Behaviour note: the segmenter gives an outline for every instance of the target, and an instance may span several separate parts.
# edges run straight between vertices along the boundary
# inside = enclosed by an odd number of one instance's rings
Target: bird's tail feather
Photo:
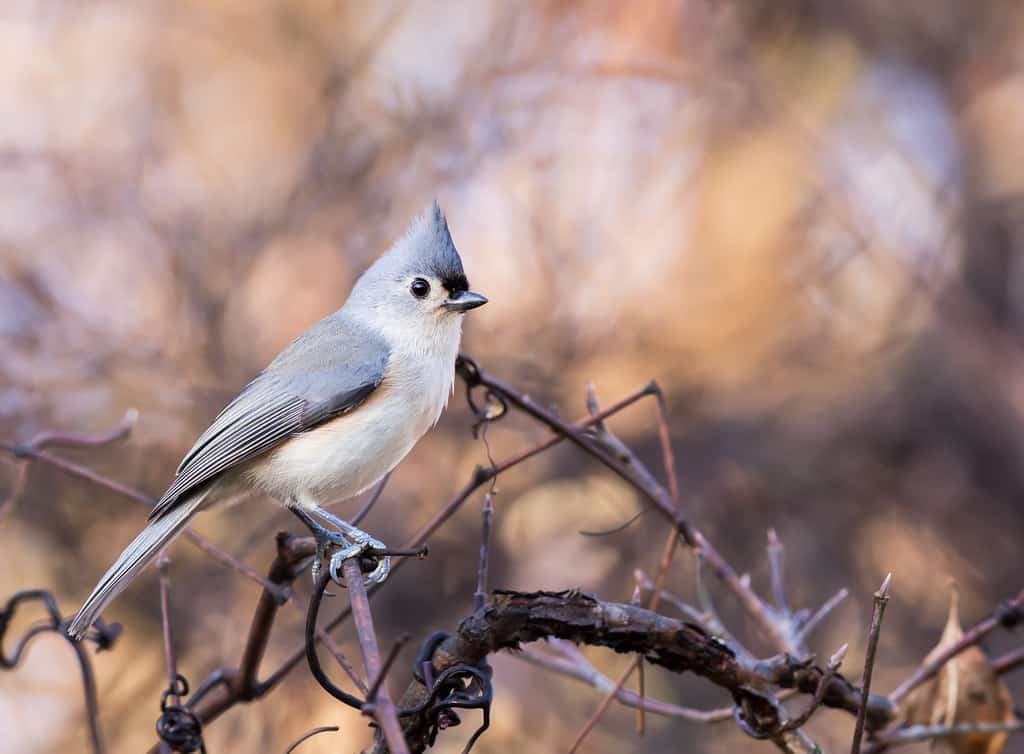
[[[202,493],[181,501],[159,518],[150,522],[123,552],[102,578],[82,606],[68,627],[68,633],[74,640],[80,640],[110,602],[114,600],[157,554],[167,544],[182,530],[197,511],[206,495]]]

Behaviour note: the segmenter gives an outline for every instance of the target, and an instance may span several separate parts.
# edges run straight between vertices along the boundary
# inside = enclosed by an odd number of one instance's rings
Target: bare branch
[[[812,699],[803,712],[798,716],[787,721],[782,727],[781,732],[796,730],[804,726],[810,719],[815,711],[820,707],[829,684],[839,668],[848,650],[848,644],[843,644],[831,657],[825,672],[819,681]]]
[[[868,754],[876,754],[886,749],[935,739],[974,734],[980,735],[1006,733],[1013,734],[1024,731],[1024,719],[1006,723],[967,723],[950,726],[936,725],[920,725],[904,727],[897,730],[878,734],[876,742],[867,750]]]
[[[878,642],[885,609],[889,599],[888,592],[892,577],[891,572],[884,579],[878,591],[874,594],[872,615],[862,683],[861,696],[851,748],[851,754],[860,754],[860,748],[866,720],[872,674],[874,666]]]
[[[474,609],[480,609],[484,605],[487,594],[487,581],[493,510],[492,494],[488,492],[484,497],[482,508],[482,529],[476,590],[474,594]]]
[[[790,611],[784,588],[783,567],[784,548],[774,528],[770,528],[767,535],[768,539],[767,550],[770,567],[772,592],[776,608],[783,613],[788,615]]]
[[[990,663],[997,675],[1002,675],[1010,672],[1024,665],[1024,646],[1006,654],[994,660]]]
[[[708,628],[713,633],[717,633],[705,624],[705,614],[701,611],[687,603],[677,596],[665,590],[661,590],[661,600],[673,606],[689,619],[701,624]],[[646,591],[653,591],[654,587],[653,581],[645,574],[643,570],[638,568],[634,570],[634,579],[641,588]]]
[[[541,638],[554,637],[641,655],[649,662],[675,672],[694,672],[739,699],[751,698],[763,705],[766,696],[752,689],[770,687],[795,688],[804,693],[815,694],[826,671],[785,653],[760,661],[748,661],[697,626],[626,604],[603,602],[578,592],[498,592],[487,606],[461,621],[457,632],[447,638],[433,651],[432,664],[439,673],[455,665],[479,665],[491,652],[512,648]],[[822,705],[855,714],[861,706],[861,692],[837,673],[824,686]],[[894,718],[895,710],[886,698],[870,696],[865,710],[874,727],[880,727]],[[405,733],[413,751],[423,751],[429,727],[426,721],[414,715],[404,719]],[[402,703],[408,708],[422,701],[427,689],[417,681],[408,687]]]
[[[353,516],[349,522],[354,526],[358,526],[369,513],[379,500],[390,478],[391,473],[389,471],[377,484],[374,488],[369,498],[360,510]]]
[[[563,654],[564,658],[552,657],[529,648],[524,648],[513,656],[537,666],[568,677],[579,680],[606,694],[611,692],[616,688],[614,682],[595,668],[574,645],[559,639],[548,638],[548,644]],[[732,719],[732,706],[711,710],[698,710],[679,706],[647,697],[641,698],[638,694],[621,687],[615,695],[616,701],[628,707],[639,708],[663,716],[683,719],[691,722],[710,723]]]
[[[326,732],[336,732],[340,730],[339,726],[322,726],[311,729],[303,734],[291,744],[290,744],[283,754],[292,754],[302,743],[316,735]]]
[[[56,600],[50,592],[39,589],[19,591],[7,600],[0,609],[0,670],[13,670],[19,663],[30,643],[35,637],[44,633],[55,633],[65,640],[75,653],[81,675],[87,723],[92,751],[96,754],[104,754],[106,750],[99,722],[98,701],[95,678],[89,656],[86,652],[84,642],[72,641],[66,632],[66,622],[60,614]],[[31,626],[15,643],[9,654],[4,648],[7,629],[11,626],[15,614],[21,605],[37,601],[46,609],[47,621]],[[97,643],[97,651],[109,649],[120,634],[120,624],[107,625],[100,618],[86,634],[85,640]]]
[[[580,731],[569,750],[569,754],[574,754],[585,739],[600,720],[634,671],[638,669],[643,661],[644,656],[640,655],[625,669],[617,680],[614,687],[604,698],[599,706]],[[659,568],[647,607],[652,612],[656,610],[660,601],[660,594],[664,587],[679,535],[676,529],[671,528],[664,546],[659,564]]]
[[[159,554],[158,563],[162,632],[164,646],[168,685],[175,704],[180,704],[180,699],[174,692],[178,679],[177,663],[170,612],[170,593],[169,560],[165,549]]]
[[[801,626],[796,635],[796,641],[803,644],[816,627],[843,601],[848,597],[849,593],[846,588],[842,588],[828,600]]]
[[[458,511],[474,492],[501,473],[539,454],[563,441],[566,437],[557,434],[532,445],[489,468],[477,467],[468,483],[409,539],[405,546],[410,549],[421,546]],[[585,416],[576,422],[575,426],[581,429],[596,423],[627,408],[643,398],[651,394],[648,386],[624,398],[597,414]],[[306,656],[306,645],[302,644],[294,649],[290,655],[270,675],[264,683],[272,687],[285,678]],[[322,629],[328,632],[336,628],[350,617],[350,611],[345,609]],[[397,561],[392,568],[392,575],[404,565],[404,561]],[[371,598],[377,591],[377,584],[368,591]]]
[[[380,727],[391,754],[408,754],[409,749],[404,737],[395,709],[384,682],[384,666],[380,656],[362,572],[357,558],[351,558],[343,562],[343,574],[348,591],[357,635],[362,654],[367,677],[375,679],[371,687],[376,689],[376,694],[368,698],[363,714],[372,714]]]

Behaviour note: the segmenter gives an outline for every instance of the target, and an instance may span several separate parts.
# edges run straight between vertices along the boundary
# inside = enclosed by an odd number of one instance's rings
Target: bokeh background
[[[1022,586],[1024,383],[1024,6],[1013,0],[850,0],[445,2],[5,0],[0,8],[0,435],[23,441],[42,428],[105,430],[133,406],[141,415],[133,436],[115,446],[64,455],[159,495],[181,455],[220,407],[294,335],[341,304],[357,274],[435,197],[442,203],[473,283],[492,303],[467,318],[465,348],[493,372],[573,417],[582,413],[588,380],[607,404],[654,378],[666,389],[686,510],[737,566],[766,588],[765,530],[773,525],[784,542],[791,600],[813,608],[844,585],[853,593],[812,639],[821,657],[850,641],[847,669],[861,666],[872,590],[892,570],[895,598],[887,613],[874,689],[890,691],[939,639],[952,576],[962,585],[964,620],[972,623]],[[665,530],[661,518],[647,514],[622,533],[595,539],[577,533],[625,522],[641,502],[607,473],[566,445],[500,477],[491,585],[526,589],[579,587],[613,600],[629,600],[634,567],[654,571]],[[139,505],[40,466],[0,524],[0,598],[26,587],[51,588],[70,613],[146,517]],[[117,649],[96,659],[104,730],[112,752],[142,751],[150,745],[164,679],[155,573],[146,574],[107,613],[127,627]],[[194,682],[237,659],[259,589],[179,543],[171,568],[181,671]],[[384,646],[403,629],[420,639],[472,609],[480,506],[475,500],[432,542],[430,559],[402,570],[374,604]],[[39,639],[19,671],[0,674],[4,752],[85,751],[80,685],[69,649],[54,637]],[[445,418],[400,467],[366,526],[395,545],[439,508],[487,458],[459,389]],[[325,696],[302,666],[269,698],[233,710],[206,730],[210,752],[277,752],[313,725],[344,726],[305,744],[302,752],[354,751],[369,738],[365,722]],[[507,657],[497,658],[494,722],[478,751],[563,751],[600,701],[600,693]],[[650,717],[646,739],[634,738],[633,712],[613,707],[584,750],[728,752],[771,748],[744,738],[731,723],[710,727]],[[255,503],[201,518],[198,529],[262,572],[272,559],[274,531],[297,525],[270,504]],[[721,692],[697,679],[648,672],[648,689],[665,700],[705,707],[729,703]],[[640,405],[614,420],[612,428],[657,467],[653,408]],[[513,416],[487,433],[496,458],[544,436],[543,430]],[[823,710],[808,729],[827,750],[846,750],[853,721]],[[287,610],[277,625],[265,668],[292,649],[302,628]],[[692,598],[693,562],[684,554],[671,574],[673,591]],[[723,592],[721,610],[753,646],[765,649]],[[587,654],[613,678],[627,660],[596,650]],[[13,488],[17,467],[0,458],[0,497]],[[437,750],[459,752],[466,728],[443,734]],[[1011,648],[1014,636],[992,639],[990,652]],[[349,628],[339,635],[357,657]]]

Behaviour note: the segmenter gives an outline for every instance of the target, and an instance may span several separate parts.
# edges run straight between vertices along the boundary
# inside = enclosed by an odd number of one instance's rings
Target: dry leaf
[[[948,726],[972,723],[1008,723],[1014,720],[1013,702],[1009,690],[992,669],[984,652],[976,645],[962,652],[945,665],[935,678],[915,689],[904,701],[902,719],[904,725],[939,725]],[[1005,746],[1008,734],[970,734],[934,740],[932,749],[943,754],[999,754]],[[924,660],[927,664],[963,636],[959,613],[959,588],[953,583],[948,619],[941,639]]]

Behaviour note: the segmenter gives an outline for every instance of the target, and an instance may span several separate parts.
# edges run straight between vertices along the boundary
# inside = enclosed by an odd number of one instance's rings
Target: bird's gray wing
[[[162,516],[187,494],[231,468],[269,450],[293,435],[310,430],[320,424],[358,408],[382,382],[389,352],[382,341],[354,325],[325,320],[294,342],[262,373],[245,387],[239,395],[222,411],[181,462],[175,479],[150,514],[151,520]]]

